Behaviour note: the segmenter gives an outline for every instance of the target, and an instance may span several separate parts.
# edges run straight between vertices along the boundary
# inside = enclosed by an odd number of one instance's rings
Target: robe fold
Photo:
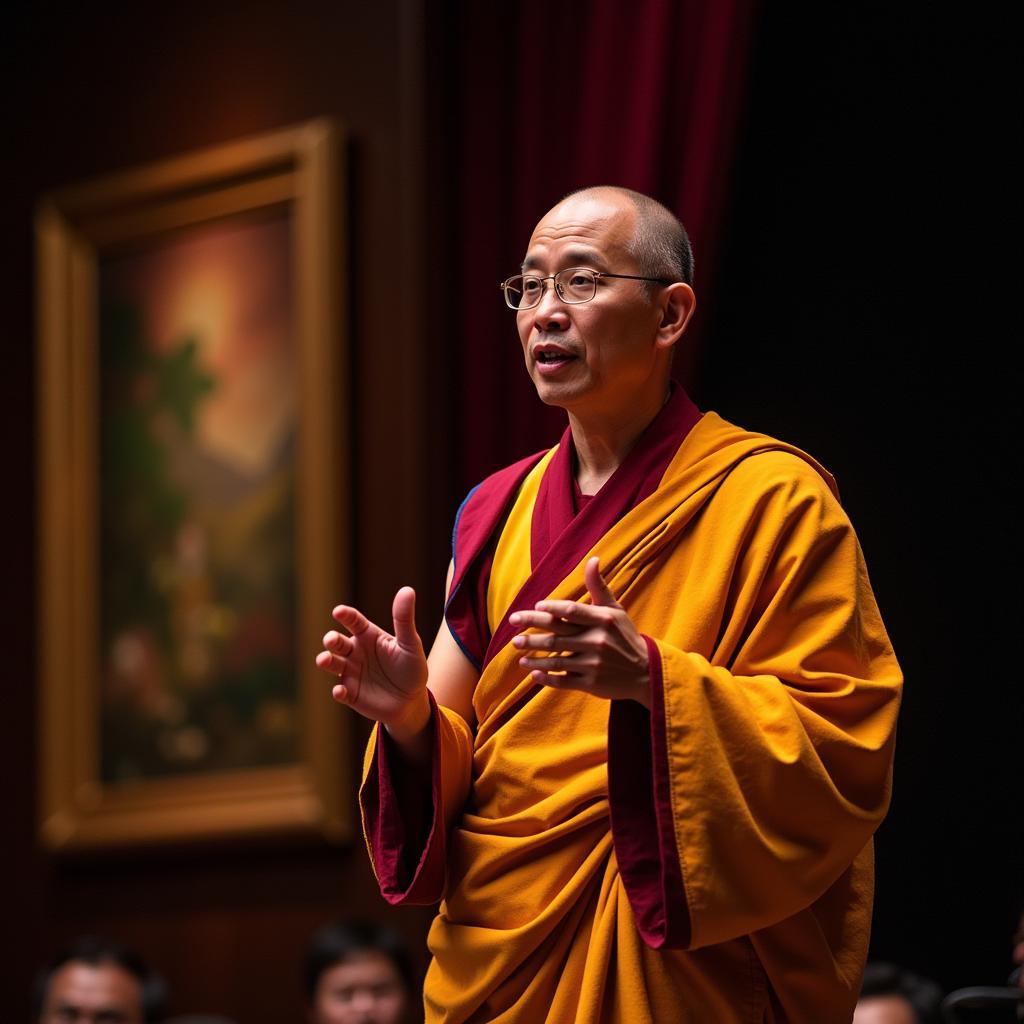
[[[455,573],[445,614],[456,640],[481,672],[474,697],[475,733],[459,714],[432,702],[433,751],[425,821],[402,804],[393,773],[405,770],[385,733],[375,729],[367,749],[361,801],[367,845],[382,892],[391,903],[442,901],[428,939],[433,956],[424,992],[427,1021],[616,1022],[841,1022],[850,1020],[867,951],[873,886],[872,835],[887,810],[901,675],[874,600],[859,545],[828,472],[799,449],[699,412],[679,387],[615,474],[577,515],[573,504],[571,435],[554,448],[495,474],[471,493],[457,519],[454,541]],[[520,666],[508,615],[546,598],[588,601],[582,567],[596,554],[609,587],[644,637],[649,653],[652,706],[535,686]]]

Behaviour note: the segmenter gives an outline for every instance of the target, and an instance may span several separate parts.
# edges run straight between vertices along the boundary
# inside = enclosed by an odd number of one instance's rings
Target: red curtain
[[[564,426],[564,413],[541,406],[524,370],[512,312],[505,307],[497,284],[518,268],[535,222],[568,191],[595,184],[619,184],[653,195],[675,211],[685,223],[695,250],[698,314],[674,365],[683,384],[692,383],[703,327],[700,299],[710,294],[757,12],[753,0],[572,0],[502,4],[465,0],[440,6],[433,69],[444,103],[430,121],[445,126],[437,140],[435,230],[450,240],[451,251],[438,253],[444,272],[435,277],[435,313],[455,383],[451,425],[454,487],[466,488],[503,464],[553,443]]]

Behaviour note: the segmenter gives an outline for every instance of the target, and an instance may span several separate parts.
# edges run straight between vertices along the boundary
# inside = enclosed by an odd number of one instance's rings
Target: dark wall
[[[806,448],[832,470],[861,539],[879,605],[906,677],[891,814],[879,832],[873,955],[906,963],[951,987],[1003,981],[1009,971],[1010,936],[1024,903],[1024,812],[1020,802],[1024,709],[1014,651],[1019,629],[1020,530],[1016,488],[1020,426],[1016,379],[1007,371],[1021,317],[1008,306],[1020,285],[1010,279],[1020,259],[1005,259],[1007,237],[1019,226],[1019,159],[1010,153],[1019,83],[1011,80],[1007,26],[962,10],[945,16],[921,5],[826,5],[814,14],[773,3],[764,5],[720,288],[695,396],[703,407]]]
[[[200,850],[66,863],[43,856],[35,847],[34,587],[32,234],[33,204],[45,190],[318,116],[334,116],[349,133],[352,237],[352,418],[356,428],[354,502],[355,599],[374,616],[384,616],[397,586],[411,582],[423,593],[423,621],[437,619],[448,527],[434,528],[417,504],[429,490],[417,446],[421,384],[418,374],[420,337],[412,303],[395,303],[394,281],[413,278],[421,242],[416,221],[420,130],[416,4],[393,2],[368,4],[41,5],[7,17],[3,80],[5,145],[3,194],[0,198],[0,279],[4,288],[6,557],[4,604],[7,634],[4,713],[0,718],[0,771],[9,791],[4,824],[4,918],[17,940],[0,975],[0,1002],[5,1020],[27,1020],[31,970],[70,936],[95,929],[135,946],[169,977],[176,1011],[220,1011],[252,1024],[300,1019],[299,961],[310,930],[334,915],[385,916],[361,845],[344,850],[290,846]],[[423,963],[422,938],[429,915],[413,910],[396,913]],[[329,703],[325,688],[324,714],[347,714]]]

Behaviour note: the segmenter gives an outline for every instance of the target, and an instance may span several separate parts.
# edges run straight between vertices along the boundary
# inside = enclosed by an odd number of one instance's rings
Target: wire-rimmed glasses
[[[563,302],[572,304],[587,302],[595,297],[599,278],[616,278],[656,282],[665,285],[673,282],[660,278],[600,272],[585,268],[570,268],[545,277],[534,275],[515,275],[500,283],[508,307],[516,311],[532,308],[540,303],[544,293],[546,281],[551,280],[556,293]]]

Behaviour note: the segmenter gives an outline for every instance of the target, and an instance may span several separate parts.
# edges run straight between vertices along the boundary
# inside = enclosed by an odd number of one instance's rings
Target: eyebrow
[[[578,266],[591,266],[603,268],[607,265],[604,260],[596,250],[585,248],[567,250],[563,255],[566,268]],[[524,271],[534,269],[541,263],[540,258],[534,255],[527,255],[520,268]]]

